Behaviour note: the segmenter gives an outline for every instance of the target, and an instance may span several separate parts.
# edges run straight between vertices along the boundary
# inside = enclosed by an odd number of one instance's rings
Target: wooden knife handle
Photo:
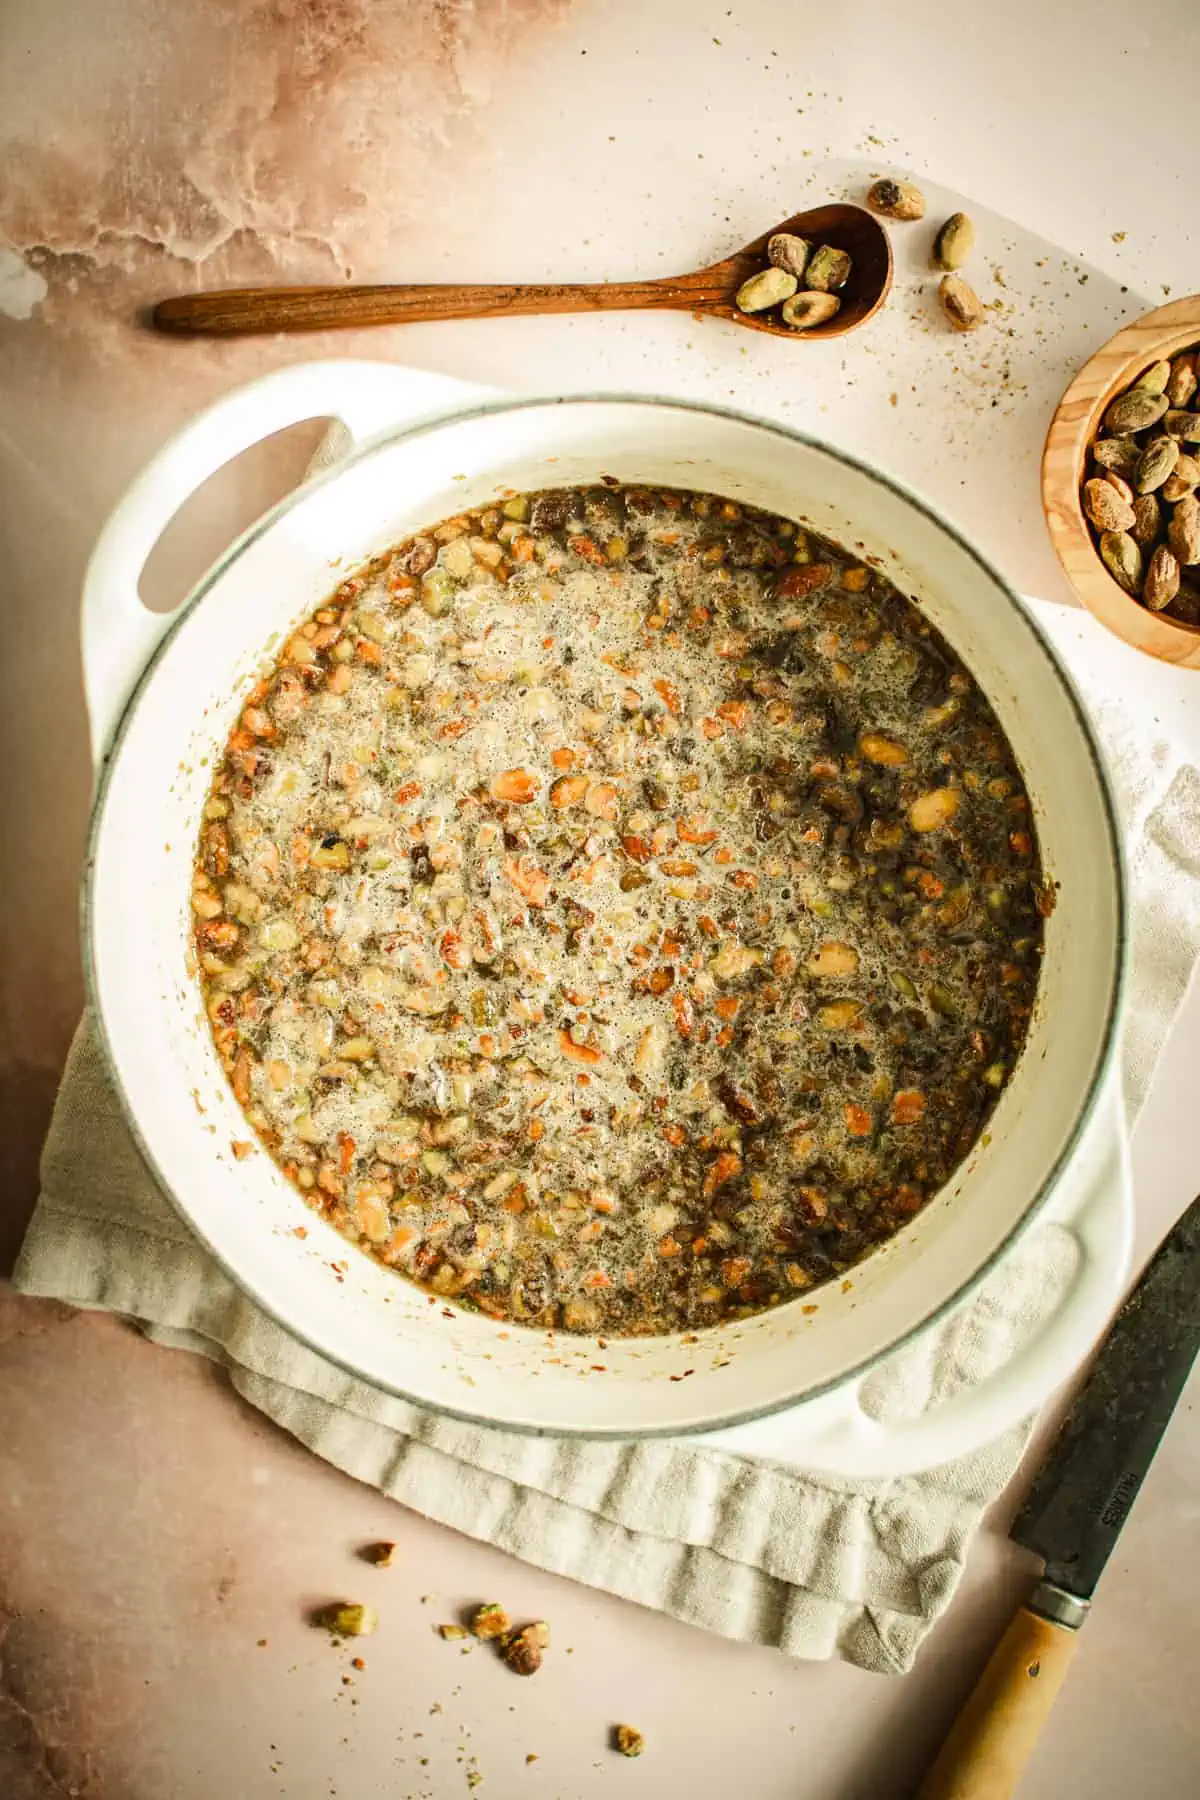
[[[1070,1664],[1077,1633],[1022,1607],[1010,1624],[954,1724],[936,1760],[918,1791],[917,1800],[1011,1800]]]

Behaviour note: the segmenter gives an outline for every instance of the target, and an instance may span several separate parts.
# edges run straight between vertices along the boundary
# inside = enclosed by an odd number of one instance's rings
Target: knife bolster
[[[1078,1629],[1084,1623],[1090,1608],[1090,1600],[1076,1595],[1044,1578],[1036,1587],[1027,1604],[1029,1610],[1038,1616],[1073,1631]]]

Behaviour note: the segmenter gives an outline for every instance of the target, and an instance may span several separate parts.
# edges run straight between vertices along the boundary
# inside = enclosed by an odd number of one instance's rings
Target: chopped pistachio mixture
[[[904,1225],[946,1181],[978,1136],[1022,1046],[1038,977],[1043,897],[1030,805],[1009,746],[984,696],[944,640],[881,573],[792,523],[708,494],[612,487],[524,494],[442,523],[342,582],[250,693],[205,807],[193,893],[198,958],[216,1045],[252,1128],[305,1198],[362,1248],[437,1293],[501,1319],[617,1336],[693,1329],[768,1308],[830,1280]]]

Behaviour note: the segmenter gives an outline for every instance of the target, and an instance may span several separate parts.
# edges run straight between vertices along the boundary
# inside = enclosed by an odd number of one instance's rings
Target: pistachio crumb
[[[363,1604],[342,1602],[320,1609],[314,1616],[314,1622],[338,1636],[351,1637],[373,1634],[377,1628],[378,1618],[374,1609]]]
[[[480,1640],[489,1640],[501,1638],[511,1630],[511,1622],[506,1612],[498,1603],[487,1603],[478,1607],[470,1619],[470,1633]]]
[[[614,1747],[622,1755],[628,1758],[638,1757],[642,1754],[645,1746],[644,1736],[638,1729],[626,1724],[619,1724],[614,1729]]]

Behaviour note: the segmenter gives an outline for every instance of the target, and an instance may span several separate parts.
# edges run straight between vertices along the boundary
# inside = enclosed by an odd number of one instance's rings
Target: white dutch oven
[[[1128,1261],[1131,1213],[1125,1133],[1115,1055],[1124,947],[1122,877],[1113,809],[1094,742],[1068,680],[1009,588],[947,524],[890,479],[799,433],[711,406],[638,397],[520,400],[388,365],[329,361],[289,369],[230,395],[168,444],[123,499],[101,537],[86,579],[83,623],[86,687],[99,770],[85,902],[86,961],[100,1023],[127,1111],[148,1162],[199,1238],[261,1308],[322,1355],[383,1389],[469,1419],[521,1430],[606,1437],[701,1433],[727,1448],[845,1473],[878,1474],[929,1465],[974,1448],[1030,1412],[1085,1353],[1112,1307]],[[416,529],[508,489],[595,482],[601,476],[714,490],[867,547],[922,604],[984,686],[1014,746],[1032,794],[1045,862],[1063,885],[1048,927],[1040,997],[1024,1053],[982,1143],[923,1214],[839,1284],[755,1318],[691,1338],[593,1342],[512,1327],[442,1304],[358,1253],[309,1210],[262,1152],[236,1162],[229,1146],[246,1128],[217,1060],[187,966],[189,869],[210,773],[262,654],[310,611],[348,569]],[[1077,1250],[1063,1303],[997,1375],[918,1418],[879,1424],[859,1404],[864,1377],[877,1363],[960,1304],[1035,1218],[1065,1227]],[[342,419],[356,442],[348,459],[290,496],[230,549],[173,618],[150,615],[137,598],[140,569],[170,516],[226,460],[287,424],[317,416]]]

